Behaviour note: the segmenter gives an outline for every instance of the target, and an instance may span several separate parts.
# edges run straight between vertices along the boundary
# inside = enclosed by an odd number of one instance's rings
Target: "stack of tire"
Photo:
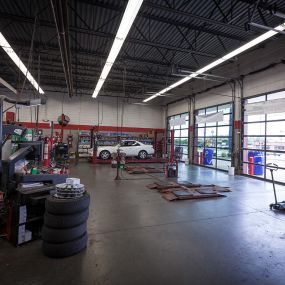
[[[43,241],[42,248],[45,255],[49,257],[60,258],[70,256],[80,252],[87,247],[87,221],[89,213],[90,196],[86,191],[81,197],[72,199],[60,199],[53,196],[47,197],[45,205],[46,209],[44,217],[44,225],[42,231],[42,237]]]

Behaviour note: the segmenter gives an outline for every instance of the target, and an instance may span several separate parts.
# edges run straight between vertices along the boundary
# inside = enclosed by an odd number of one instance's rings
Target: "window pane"
[[[283,169],[279,169],[276,171],[274,171],[273,176],[274,174],[274,179],[276,182],[280,182],[285,183],[285,170]],[[267,179],[271,180],[272,178],[271,179],[271,174],[270,170],[266,169],[266,179]]]
[[[181,132],[181,137],[187,137],[188,139],[188,129],[182,129]]]
[[[222,127],[218,127],[218,132],[217,136],[230,136],[230,127],[228,126],[224,126]]]
[[[253,161],[254,164],[264,164],[264,158],[265,156],[263,151],[243,150],[243,161],[245,162],[249,162]]]
[[[183,154],[186,154],[187,156],[188,152],[188,146],[181,146],[183,149]]]
[[[243,146],[244,148],[255,149],[259,149],[264,150],[265,146],[265,137],[244,137]]]
[[[205,147],[216,147],[216,138],[206,138],[205,141]]]
[[[265,178],[265,169],[264,165],[252,164],[247,163],[243,163],[243,173],[249,175],[261,178]]]
[[[197,127],[205,127],[205,123],[201,123],[203,124],[196,124]]]
[[[268,114],[267,116],[267,120],[284,120],[285,118],[285,112],[281,113]]]
[[[213,126],[216,126],[217,123],[215,122],[211,122],[213,123],[206,123],[206,126],[208,127],[211,126],[209,127]]]
[[[228,170],[231,165],[231,161],[217,160],[217,168],[225,170],[229,171]]]
[[[285,151],[285,137],[266,137],[266,146],[267,150],[280,151]]]
[[[218,110],[219,112],[222,111],[225,113],[223,114],[227,113],[231,113],[232,111],[232,104],[228,104],[224,105],[218,106]]]
[[[229,115],[224,115],[224,119],[223,122],[218,122],[218,125],[230,125],[230,115],[228,114]]]
[[[174,137],[180,137],[180,130],[175,130],[174,133]]]
[[[188,138],[181,138],[180,140],[180,144],[183,145],[187,145],[188,147]]]
[[[285,130],[284,128],[285,122],[267,122],[267,135],[285,135]]]
[[[203,128],[198,128],[198,136],[200,137],[204,137],[205,129]]]
[[[268,94],[267,96],[267,100],[269,100],[280,99],[285,98],[285,91],[281,91],[281,92],[274,93],[272,94]]]
[[[206,110],[206,114],[216,113],[217,111],[217,107],[210,107],[212,108],[207,108]]]
[[[180,145],[180,138],[174,138],[174,144],[176,145]]]
[[[217,158],[221,158],[223,159],[230,160],[231,158],[231,153],[229,149],[219,149],[218,147],[217,152]]]
[[[189,126],[189,121],[185,121],[185,124],[181,125],[181,128],[188,128]]]
[[[206,135],[207,137],[216,136],[216,127],[214,127],[210,128],[212,127],[204,129],[206,130]]]
[[[222,148],[228,148],[232,147],[230,145],[230,139],[228,138],[217,138],[217,147]]]
[[[247,135],[252,135],[250,136],[257,135],[265,135],[265,123],[250,123],[248,124],[244,124],[244,134]]]
[[[282,153],[266,152],[266,164],[270,163],[274,163],[278,165],[280,167],[281,167],[285,168],[285,152],[284,154]]]
[[[244,121],[247,122],[254,122],[261,121],[265,121],[265,115],[245,115],[244,117]]]
[[[205,109],[201,109],[201,110],[196,111],[198,115],[205,115]]]
[[[245,101],[248,103],[252,103],[265,101],[265,95],[257,97],[253,98],[250,98]]]

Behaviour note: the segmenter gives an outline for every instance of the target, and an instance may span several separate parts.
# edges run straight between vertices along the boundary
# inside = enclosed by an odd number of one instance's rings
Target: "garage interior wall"
[[[233,62],[230,62],[219,68],[215,69],[213,75],[219,75],[237,79],[243,75],[243,98],[255,96],[261,94],[277,91],[285,89],[285,82],[284,78],[285,70],[285,40],[282,38],[272,41],[241,56]],[[192,136],[191,132],[194,122],[194,110],[195,110],[231,102],[233,97],[233,88],[234,84],[235,98],[235,115],[234,120],[238,122],[241,118],[241,87],[236,79],[233,85],[227,83],[219,87],[214,87],[222,84],[204,80],[196,80],[189,84],[189,89],[187,93],[185,91],[185,99],[172,103],[167,106],[167,116],[171,116],[187,112],[189,111],[189,97],[194,97],[194,101],[190,116],[189,137]],[[235,138],[235,153],[241,152],[240,140],[237,136],[241,136],[239,131]],[[189,139],[189,149],[190,151],[193,147],[193,140]],[[189,150],[189,156],[190,162],[192,159],[192,155]],[[203,90],[209,90],[204,93]]]
[[[165,117],[164,108],[159,106],[144,106],[127,103],[123,103],[121,99],[119,100],[119,104],[117,104],[117,98],[100,98],[100,100],[95,100],[86,96],[82,97],[77,97],[69,98],[67,95],[51,94],[49,92],[46,106],[40,106],[39,124],[43,119],[47,119],[51,121],[57,122],[57,118],[62,114],[62,112],[70,118],[70,124],[81,126],[106,126],[115,127],[119,126],[131,128],[164,129],[164,119]],[[19,122],[31,122],[30,108],[22,108],[19,113]],[[123,122],[121,125],[122,109],[123,111]],[[14,107],[11,111],[15,111]]]

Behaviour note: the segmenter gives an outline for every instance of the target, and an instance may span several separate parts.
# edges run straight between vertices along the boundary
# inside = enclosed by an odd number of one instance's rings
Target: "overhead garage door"
[[[231,166],[232,145],[232,105],[230,102],[229,104],[219,105],[207,108],[201,109],[195,111],[194,147],[194,163],[223,170],[228,170],[228,167]],[[201,119],[201,124],[196,120]],[[204,123],[203,118],[205,118]]]
[[[285,98],[285,91],[269,94],[268,94],[244,100],[243,133],[243,173],[249,175],[265,179],[271,179],[270,171],[265,169],[265,165],[268,163],[274,163],[278,165],[280,169],[275,173],[276,181],[285,183],[285,110],[284,106]]]

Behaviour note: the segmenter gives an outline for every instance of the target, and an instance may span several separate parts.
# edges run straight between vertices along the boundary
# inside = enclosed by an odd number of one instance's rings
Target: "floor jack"
[[[272,181],[274,194],[275,202],[270,204],[270,208],[272,211],[272,209],[276,210],[285,211],[285,201],[279,202],[277,202],[277,198],[275,186],[275,182],[274,178],[273,171],[277,171],[278,169],[278,165],[271,163],[270,163],[266,165],[266,168],[270,170],[271,174]]]

